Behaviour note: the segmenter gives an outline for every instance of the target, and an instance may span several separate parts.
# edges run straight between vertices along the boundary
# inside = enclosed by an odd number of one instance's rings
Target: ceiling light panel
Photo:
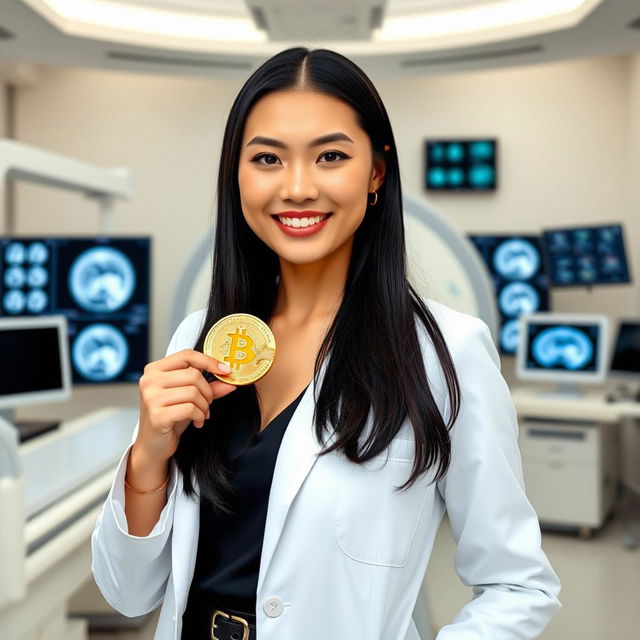
[[[334,0],[251,0],[244,0],[252,13],[257,27],[265,29],[271,41],[285,40],[302,41],[359,41],[371,39],[373,29],[379,26],[386,1],[382,0],[360,0],[354,1]]]
[[[249,19],[250,15],[249,11],[244,3],[240,0],[112,0],[112,2],[129,5],[154,9],[160,9],[175,12],[186,12],[197,13],[203,15],[223,16]]]

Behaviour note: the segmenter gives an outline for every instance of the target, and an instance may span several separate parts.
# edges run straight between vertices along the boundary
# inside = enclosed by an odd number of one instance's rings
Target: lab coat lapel
[[[257,589],[260,592],[288,513],[291,504],[306,477],[310,471],[323,447],[316,439],[313,418],[315,403],[329,358],[327,356],[318,375],[318,383],[310,382],[286,429],[279,449],[270,492],[260,565]]]

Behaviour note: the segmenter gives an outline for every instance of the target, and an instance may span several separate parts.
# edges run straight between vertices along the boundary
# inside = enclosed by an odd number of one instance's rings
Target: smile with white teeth
[[[283,224],[287,226],[296,228],[305,227],[318,223],[327,217],[327,214],[314,217],[292,218],[287,217],[277,216],[279,221]]]

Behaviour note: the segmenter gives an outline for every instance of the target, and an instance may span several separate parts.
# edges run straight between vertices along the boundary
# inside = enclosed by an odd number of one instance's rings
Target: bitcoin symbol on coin
[[[203,352],[219,361],[228,363],[232,370],[228,375],[213,374],[220,380],[236,385],[245,385],[253,383],[267,373],[275,359],[276,349],[275,339],[268,325],[259,318],[249,314],[232,314],[224,317],[213,325],[208,331],[203,344]]]
[[[233,334],[227,334],[231,341],[230,351],[229,356],[224,358],[232,368],[239,369],[241,365],[248,364],[254,360],[255,354],[252,350],[255,343],[253,339],[246,333],[246,328],[240,328]]]

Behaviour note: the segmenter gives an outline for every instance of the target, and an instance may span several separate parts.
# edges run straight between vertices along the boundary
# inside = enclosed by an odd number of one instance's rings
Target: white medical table
[[[0,637],[4,640],[82,640],[87,639],[86,620],[67,618],[67,601],[91,576],[90,538],[97,518],[110,488],[116,466],[131,439],[140,412],[137,408],[102,408],[75,420],[63,422],[58,429],[19,444],[16,430],[5,420],[0,418]]]

